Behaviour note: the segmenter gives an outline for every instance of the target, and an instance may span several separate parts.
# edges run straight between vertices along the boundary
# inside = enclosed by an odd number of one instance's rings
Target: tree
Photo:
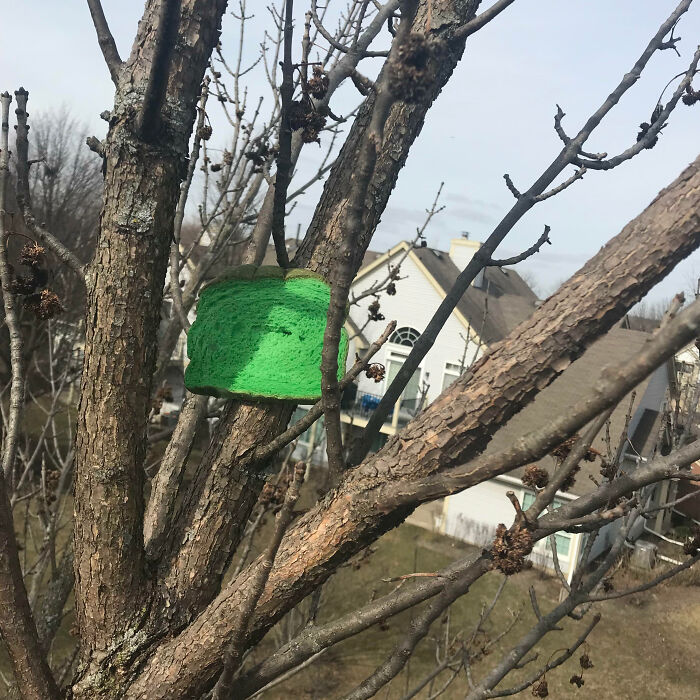
[[[31,188],[26,90],[16,91],[15,178],[9,172],[9,93],[2,96],[0,273],[11,354],[12,380],[0,483],[0,627],[13,667],[22,698],[58,698],[61,692],[46,653],[73,580],[80,647],[77,668],[66,673],[72,698],[141,698],[248,697],[327,647],[418,603],[410,631],[349,698],[369,698],[399,673],[434,621],[479,578],[495,568],[510,576],[520,570],[535,541],[568,529],[596,529],[616,518],[624,524],[608,555],[592,572],[581,568],[564,599],[467,691],[470,698],[495,697],[500,683],[564,615],[586,616],[594,602],[616,594],[602,588],[632,525],[652,509],[646,488],[663,480],[696,478],[688,466],[700,456],[700,442],[683,443],[628,475],[612,466],[595,491],[554,512],[546,512],[558,488],[585,454],[612,407],[673,352],[695,338],[700,328],[700,305],[671,311],[662,329],[630,363],[605,370],[575,411],[495,455],[480,456],[492,435],[699,244],[700,161],[696,161],[510,336],[474,365],[378,453],[366,456],[371,438],[468,285],[485,266],[517,264],[549,242],[549,228],[522,254],[506,260],[493,258],[498,246],[527,211],[594,171],[611,169],[655,145],[677,103],[699,100],[692,86],[700,55],[698,51],[627,150],[613,157],[584,151],[587,140],[659,50],[678,49],[674,28],[693,0],[683,0],[660,26],[629,72],[574,136],[567,135],[561,107],[553,120],[563,148],[523,192],[505,175],[516,201],[460,276],[393,382],[358,445],[344,446],[338,419],[340,390],[371,361],[371,350],[338,382],[338,341],[351,282],[429,109],[461,58],[467,39],[515,1],[500,0],[478,14],[478,1],[419,0],[351,1],[335,34],[326,31],[324,11],[311,1],[296,62],[291,0],[274,17],[278,39],[262,50],[275,94],[274,106],[261,128],[239,89],[246,67],[225,62],[218,41],[226,0],[148,0],[128,59],[121,60],[98,0],[87,1],[115,90],[107,137],[87,141],[102,160],[103,200],[96,250],[86,265],[66,241],[33,213],[40,197]],[[245,245],[242,262],[260,264],[272,238],[279,266],[307,268],[324,276],[332,286],[322,360],[323,398],[302,422],[287,428],[293,408],[287,404],[231,401],[214,408],[202,397],[187,396],[174,432],[149,485],[145,469],[153,396],[200,286],[216,260],[234,245]],[[24,339],[18,320],[18,289],[10,261],[8,194],[13,188],[26,232],[85,282],[85,343],[75,443],[73,542],[53,572],[40,605],[27,595],[12,518],[12,504],[19,496],[17,448],[25,401]],[[404,519],[418,504],[465,488],[540,458],[580,431],[584,433],[526,513],[514,497],[515,519],[475,561],[457,561],[438,575],[403,588],[322,626],[309,628],[260,663],[241,667],[245,655],[283,617],[316,591],[342,565]],[[339,85],[350,78],[364,97],[333,164],[308,230],[291,262],[285,244],[285,217],[292,173],[306,143],[314,142],[335,117],[329,103]],[[277,483],[265,488],[270,462],[319,416],[325,415],[329,463],[335,486],[300,517],[293,512],[306,470],[284,459]],[[181,237],[186,202],[200,156],[205,168],[198,261],[189,259]],[[231,109],[232,146],[216,164],[208,153],[207,100],[212,86],[221,104]],[[246,544],[274,490],[279,513],[261,555],[248,564]],[[213,408],[220,413],[204,453],[187,466],[198,426]],[[590,614],[579,638],[524,685],[541,684],[544,672],[573,654],[599,619]],[[357,71],[361,59],[387,57],[374,82]],[[699,558],[697,537],[688,543],[688,559],[662,578],[688,568]],[[167,276],[173,314],[158,335]],[[392,48],[370,48],[387,29]],[[282,54],[282,86],[275,90],[277,54]],[[245,26],[246,2],[238,3],[239,24]],[[192,266],[182,288],[183,255]],[[310,62],[315,43],[322,60]],[[231,93],[221,77],[230,70]]]

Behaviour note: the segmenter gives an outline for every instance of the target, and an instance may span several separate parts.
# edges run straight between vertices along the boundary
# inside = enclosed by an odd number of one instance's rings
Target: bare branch
[[[18,182],[17,201],[23,217],[24,222],[31,234],[44,243],[58,258],[78,275],[80,279],[84,281],[84,267],[76,255],[60,242],[56,237],[43,227],[37,224],[31,207],[28,178],[29,167],[28,162],[28,136],[27,113],[26,109],[29,93],[21,87],[15,94],[17,99],[17,125],[16,129]]]
[[[192,447],[196,431],[206,412],[208,397],[188,394],[181,409],[176,428],[163,456],[159,469],[151,485],[151,494],[144,516],[144,547],[147,557],[152,560],[157,559],[161,554],[165,540],[170,533],[172,516],[186,461]]]
[[[2,130],[0,139],[0,280],[4,309],[5,323],[8,330],[10,343],[11,380],[9,415],[6,433],[3,437],[2,472],[4,479],[11,482],[16,458],[25,394],[25,375],[23,343],[18,316],[16,295],[12,292],[13,277],[8,257],[5,200],[9,176],[9,145],[8,141],[10,94],[6,92],[0,95],[2,111]]]
[[[160,8],[154,42],[153,57],[151,62],[149,74],[140,110],[136,120],[136,130],[142,139],[149,141],[155,139],[159,130],[161,115],[161,110],[165,97],[171,60],[176,41],[181,0],[161,0]]]
[[[561,665],[571,657],[576,651],[586,640],[596,625],[601,621],[601,614],[596,614],[591,620],[579,637],[561,654],[554,659],[550,661],[541,669],[534,674],[528,677],[525,681],[518,685],[508,689],[491,691],[484,695],[485,698],[490,698],[505,697],[515,695],[527,689],[548,672]]]
[[[103,142],[94,136],[88,136],[85,142],[89,149],[101,157],[105,156],[104,146]]]
[[[209,77],[204,78],[202,85],[198,107],[198,115],[196,123],[194,141],[188,164],[187,174],[181,186],[179,199],[175,214],[173,226],[173,239],[171,244],[169,277],[170,283],[170,289],[175,315],[184,331],[188,333],[190,325],[183,302],[182,291],[180,284],[180,244],[182,225],[184,219],[185,209],[194,173],[200,154],[202,141],[207,139],[212,129],[206,125],[206,108],[209,92]]]
[[[460,579],[470,585],[491,568],[489,557],[483,556],[475,558],[471,555],[451,564],[438,572],[439,576],[425,579],[411,588],[405,587],[395,589],[390,593],[369,603],[363,607],[328,623],[308,630],[267,658],[242,676],[238,689],[244,697],[260,688],[289,669],[294,667],[322,648],[326,648],[358,633],[385,619],[389,618],[432,597],[442,591],[448,582]]]
[[[298,437],[323,415],[323,402],[319,401],[298,421],[264,447],[258,449],[255,453],[254,460],[259,463],[268,459],[275,453]],[[357,360],[353,366],[346,374],[339,383],[339,391],[344,390],[366,368],[369,361],[384,344],[396,327],[396,321],[391,321],[385,330],[376,341],[371,344],[361,358]]]
[[[522,195],[516,187],[513,182],[509,174],[505,173],[503,177],[505,181],[508,188],[515,198],[519,199]]]
[[[496,17],[504,10],[512,4],[515,0],[497,0],[493,5],[466,24],[455,31],[455,39],[464,39],[478,31]]]
[[[587,171],[585,166],[578,168],[574,174],[557,186],[548,191],[536,196],[535,201],[539,202],[543,201],[559,193],[567,188],[575,182],[583,177],[583,176]]]
[[[694,54],[690,64],[681,81],[666,105],[662,108],[658,104],[658,113],[656,109],[651,124],[642,124],[642,129],[635,144],[616,156],[606,159],[601,158],[591,159],[577,158],[572,162],[579,166],[584,166],[589,170],[610,170],[627,161],[645,149],[652,148],[658,140],[658,136],[667,123],[669,117],[697,72],[700,61],[700,46]]]
[[[372,51],[365,49],[358,49],[359,41],[356,39],[350,48],[335,39],[324,27],[318,15],[317,0],[312,0],[311,5],[311,16],[315,26],[320,35],[327,41],[332,48],[342,53],[355,53],[360,57],[366,58],[371,57],[387,57],[388,51]],[[398,1],[393,5],[398,6]]]
[[[102,8],[100,0],[87,0],[88,5],[96,31],[99,45],[110,73],[111,78],[114,84],[118,85],[121,70],[123,63],[119,55],[115,41],[110,30]]]
[[[539,515],[543,512],[547,505],[552,502],[556,494],[573,470],[585,456],[598,433],[608,420],[614,409],[610,408],[597,416],[585,433],[574,445],[562,463],[541,492],[537,496],[526,513],[527,522],[534,522]]]
[[[375,83],[355,69],[350,72],[350,77],[354,85],[360,93],[362,95],[366,97],[370,92],[376,89]]]
[[[700,329],[700,301],[696,301],[668,325],[665,333],[649,339],[635,358],[618,365],[605,368],[593,386],[589,395],[580,405],[568,414],[550,422],[548,426],[519,439],[507,449],[497,453],[480,457],[467,464],[418,480],[412,484],[379,487],[380,501],[385,504],[390,503],[395,506],[418,503],[451,494],[540,458],[602,412],[610,408],[667,358],[694,338]]]
[[[0,152],[0,276],[6,324],[10,333],[12,374],[10,409],[10,421],[3,445],[2,468],[0,472],[0,631],[9,653],[16,679],[21,684],[25,700],[58,699],[59,692],[44,657],[30,609],[21,569],[6,479],[11,477],[17,450],[17,443],[24,398],[24,370],[22,358],[22,341],[14,296],[11,290],[11,279],[6,246],[7,241],[5,199],[9,174],[9,109],[12,97],[5,91],[0,97],[1,113]]]
[[[540,237],[535,244],[519,255],[504,259],[498,260],[490,259],[486,266],[501,267],[514,265],[530,257],[540,251],[541,247],[546,243],[551,245],[551,241],[549,239],[549,233],[552,229],[547,225],[545,225],[543,234]]]
[[[559,105],[557,103],[557,111],[555,115],[554,122],[554,127],[556,132],[564,144],[568,146],[571,141],[570,137],[568,137],[563,128],[562,123],[563,118],[565,114]]]
[[[452,603],[469,590],[471,582],[468,578],[448,583],[424,610],[414,616],[405,635],[382,664],[354,690],[345,696],[344,700],[365,700],[374,696],[378,690],[391,681],[404,667],[419,642],[427,635],[432,624]]]
[[[663,582],[690,568],[700,560],[700,552],[683,563],[675,566],[650,581],[635,587],[621,591],[614,591],[602,594],[590,595],[585,599],[589,602],[595,602],[616,599],[649,590]]]
[[[293,0],[285,0],[284,49],[284,56],[282,66],[282,83],[280,88],[281,108],[279,139],[279,149],[277,159],[277,169],[275,182],[271,231],[276,253],[278,265],[283,268],[289,267],[289,257],[286,249],[285,234],[285,208],[292,167],[292,129],[290,121],[290,111],[294,89],[292,55],[293,27]]]

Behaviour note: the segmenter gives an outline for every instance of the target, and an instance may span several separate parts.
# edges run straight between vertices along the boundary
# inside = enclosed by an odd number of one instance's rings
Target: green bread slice
[[[330,297],[330,287],[321,276],[307,270],[284,270],[278,267],[245,265],[237,268],[207,285],[201,291],[197,309],[197,316],[188,333],[187,350],[189,361],[185,374],[185,384],[189,392],[225,398],[241,398],[249,400],[287,400],[301,403],[317,401],[321,396],[321,355]],[[338,379],[344,375],[348,346],[347,332],[342,328],[338,362]]]

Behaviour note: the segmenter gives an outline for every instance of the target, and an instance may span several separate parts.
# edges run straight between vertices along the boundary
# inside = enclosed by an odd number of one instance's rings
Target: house
[[[573,407],[606,365],[622,362],[639,350],[648,337],[646,333],[616,327],[599,339],[526,407],[497,432],[486,450],[487,454],[499,451],[518,438],[540,428]],[[622,471],[630,471],[653,457],[656,452],[666,450],[665,428],[669,415],[669,390],[672,365],[670,361],[660,367],[617,406],[611,416],[607,428],[599,433],[591,447],[604,459],[616,461]],[[498,524],[513,522],[513,507],[505,495],[507,490],[513,490],[525,509],[531,504],[536,494],[521,481],[524,467],[444,499],[437,529],[447,534],[481,545],[489,543]],[[602,481],[600,457],[589,461],[582,461],[574,483],[568,490],[559,492],[553,504],[554,508],[594,489]],[[555,536],[558,559],[563,573],[570,581],[583,549],[587,535],[561,532]],[[591,559],[608,549],[620,524],[616,521],[601,530],[591,550]],[[536,564],[552,569],[551,541],[539,541],[535,547],[532,557]],[[666,482],[656,488],[652,498],[652,506],[666,502],[675,496],[668,490],[676,487]],[[661,533],[670,525],[670,512],[659,510],[648,527]],[[557,466],[554,457],[548,456],[537,463],[551,474]],[[641,536],[645,522],[641,518],[633,533],[633,537]]]
[[[386,367],[385,377],[379,384],[363,375],[343,397],[341,419],[346,427],[346,440],[362,429],[415,342],[458,275],[481,245],[477,242],[460,237],[452,241],[448,252],[401,242],[383,255],[371,255],[353,282],[347,328],[351,341],[350,358],[361,352],[383,332],[387,319],[396,319],[397,329],[373,359]],[[521,321],[529,317],[538,305],[536,296],[516,271],[511,269],[486,268],[467,290],[382,427],[372,449],[377,450],[423,407],[433,400],[494,343],[506,337]],[[609,423],[610,447],[602,433],[593,444],[595,451],[618,460],[622,469],[633,469],[670,441],[669,393],[677,389],[672,362],[661,367],[614,410]],[[637,352],[650,334],[622,326],[613,328],[494,436],[486,452],[499,450],[522,435],[537,428],[574,405],[604,365],[621,361]],[[411,517],[410,522],[483,546],[492,540],[497,524],[512,522],[513,508],[505,493],[513,489],[525,508],[531,503],[535,493],[521,482],[522,468],[439,501],[420,506]],[[559,533],[555,536],[558,558],[565,575],[570,578],[583,548],[584,535]],[[601,479],[599,462],[584,462],[572,488],[557,495],[554,507],[595,487]],[[299,456],[321,464],[324,459],[323,428],[320,421],[302,436],[297,448]],[[535,562],[546,569],[554,566],[550,541],[538,543],[532,556]],[[609,525],[597,539],[592,550],[593,557],[606,549],[618,525]],[[661,532],[668,526],[669,512],[660,510],[651,526]],[[654,494],[654,503],[664,502],[672,496],[666,483]],[[395,294],[374,293],[395,278]],[[547,457],[540,464],[551,472],[555,467],[553,458]]]
[[[417,246],[403,240],[383,255],[368,253],[351,289],[350,308],[346,326],[350,340],[349,358],[359,354],[383,332],[389,319],[395,319],[398,325],[389,340],[374,357],[373,362],[384,364],[386,377],[378,383],[362,374],[343,396],[341,419],[345,425],[347,439],[364,427],[386,388],[396,375],[414,343],[451,287],[460,272],[479,248],[481,243],[463,238],[452,240],[449,252]],[[375,451],[443,391],[493,343],[503,338],[535,310],[537,297],[515,270],[494,268],[483,270],[460,301],[440,333],[439,339],[427,354],[404,390],[391,415],[384,424],[373,446]],[[322,459],[323,450],[318,450],[319,428],[301,439],[307,456],[312,454],[315,461]]]

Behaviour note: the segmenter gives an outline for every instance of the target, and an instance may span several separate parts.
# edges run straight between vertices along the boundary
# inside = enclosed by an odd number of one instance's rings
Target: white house
[[[347,329],[352,339],[350,357],[378,338],[390,318],[397,321],[396,331],[373,359],[386,366],[386,378],[379,384],[361,374],[356,386],[344,395],[342,419],[347,426],[347,437],[362,429],[406,356],[461,270],[481,244],[462,238],[453,240],[448,253],[402,241],[384,255],[370,254],[354,282]],[[434,399],[492,344],[504,338],[536,309],[537,297],[513,269],[486,268],[464,295],[381,430],[372,449],[377,450],[422,408]],[[648,333],[617,326],[598,341],[522,411],[497,432],[486,451],[497,450],[574,406],[603,366],[631,357],[648,337]],[[513,508],[505,493],[512,489],[526,508],[535,494],[520,481],[521,469],[471,488],[466,491],[416,509],[410,521],[481,546],[491,542],[498,523],[512,523]],[[661,367],[636,392],[625,440],[621,441],[630,400],[625,398],[611,416],[610,431],[613,451],[621,445],[620,462],[626,470],[649,458],[662,442],[666,416],[666,404],[672,374],[670,365]],[[570,578],[583,547],[584,534],[558,533],[555,538],[559,562],[565,575]],[[594,480],[600,481],[600,462],[585,462],[571,490],[559,494],[553,506],[594,488]],[[300,440],[300,455],[320,463],[324,460],[323,427],[317,423]],[[372,292],[384,284],[398,264],[400,271],[395,295],[381,294],[379,312],[385,320],[368,321],[370,306],[376,299]],[[539,542],[532,555],[535,563],[547,568],[553,567],[549,542]],[[599,535],[592,552],[594,556],[606,549],[615,525]],[[608,450],[602,435],[592,446],[603,455]],[[551,471],[555,463],[549,456],[540,463]],[[665,514],[660,513],[657,528],[663,530]],[[658,493],[655,501],[666,500],[668,493]]]

